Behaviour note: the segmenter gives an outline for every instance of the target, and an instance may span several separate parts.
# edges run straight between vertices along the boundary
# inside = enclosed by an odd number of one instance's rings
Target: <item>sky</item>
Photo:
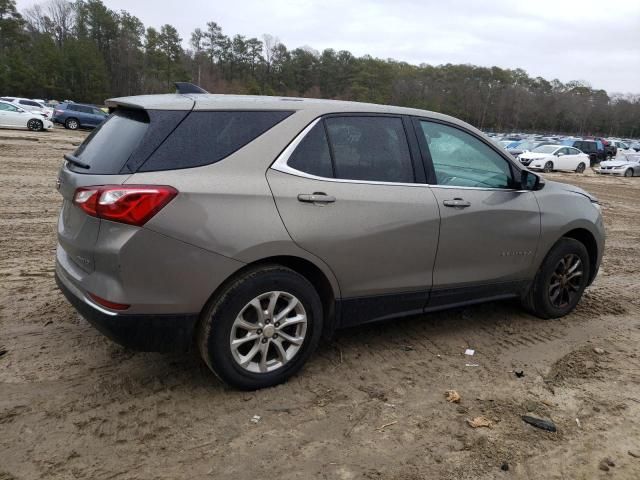
[[[126,10],[140,18],[145,25],[158,27],[169,22],[177,28],[187,48],[191,32],[198,27],[205,29],[207,21],[216,21],[226,34],[260,38],[264,33],[275,36],[290,49],[305,46],[321,51],[326,48],[350,50],[356,56],[367,54],[380,58],[390,58],[415,64],[465,63],[506,68],[522,68],[531,75],[564,81],[580,80],[611,93],[640,93],[640,0],[477,0],[243,0],[239,1],[201,0],[102,0],[112,10]],[[17,0],[19,11],[41,1]]]

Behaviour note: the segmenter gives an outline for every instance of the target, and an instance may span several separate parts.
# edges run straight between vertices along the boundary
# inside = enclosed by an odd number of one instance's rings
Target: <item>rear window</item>
[[[145,111],[133,110],[117,110],[104,122],[95,129],[78,148],[74,154],[80,160],[91,167],[86,170],[69,163],[69,168],[80,173],[101,174],[118,174],[124,165],[143,139],[149,125],[149,119]]]
[[[262,134],[292,114],[292,111],[196,111],[190,113],[144,164],[137,171],[156,171],[197,167],[215,163],[223,159],[249,143]]]

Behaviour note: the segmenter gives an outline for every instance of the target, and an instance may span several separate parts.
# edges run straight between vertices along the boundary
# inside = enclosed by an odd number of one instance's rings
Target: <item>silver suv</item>
[[[520,297],[525,308],[542,318],[560,317],[572,311],[598,271],[604,247],[603,223],[597,199],[577,187],[550,182],[518,165],[506,151],[469,125],[454,118],[423,110],[357,103],[291,98],[193,94],[124,97],[107,101],[112,113],[67,159],[59,173],[58,188],[64,199],[59,221],[56,275],[59,287],[78,311],[105,335],[130,348],[159,351],[197,346],[207,365],[224,381],[245,390],[279,384],[299,370],[324,336],[338,328],[493,300]]]

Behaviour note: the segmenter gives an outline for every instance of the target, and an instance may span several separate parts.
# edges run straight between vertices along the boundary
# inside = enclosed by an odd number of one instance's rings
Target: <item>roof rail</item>
[[[181,94],[208,94],[209,92],[194,84],[187,82],[173,82],[176,87],[176,93]]]

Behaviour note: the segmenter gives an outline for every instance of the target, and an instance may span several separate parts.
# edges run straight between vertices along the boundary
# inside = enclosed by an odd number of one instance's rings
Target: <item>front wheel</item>
[[[625,177],[632,177],[634,174],[633,170],[631,169],[627,169],[624,174]]]
[[[546,173],[552,172],[553,170],[553,162],[549,161],[545,163],[543,170]]]
[[[585,163],[582,163],[582,162],[577,166],[576,171],[576,173],[582,173],[584,172],[586,167]]]
[[[35,119],[31,119],[27,124],[28,129],[32,131],[42,131],[44,127],[43,126],[43,122],[39,120]]]
[[[561,238],[550,250],[539,269],[529,290],[523,298],[523,307],[540,318],[558,318],[566,315],[574,309],[579,301],[588,282],[591,267],[588,253],[585,246],[580,242],[571,238]]]
[[[202,358],[212,371],[226,383],[244,390],[252,390],[272,386],[283,382],[299,371],[317,346],[321,336],[323,316],[320,298],[311,283],[305,277],[285,267],[273,265],[256,268],[244,273],[228,285],[212,299],[202,313],[197,332],[197,342]]]

